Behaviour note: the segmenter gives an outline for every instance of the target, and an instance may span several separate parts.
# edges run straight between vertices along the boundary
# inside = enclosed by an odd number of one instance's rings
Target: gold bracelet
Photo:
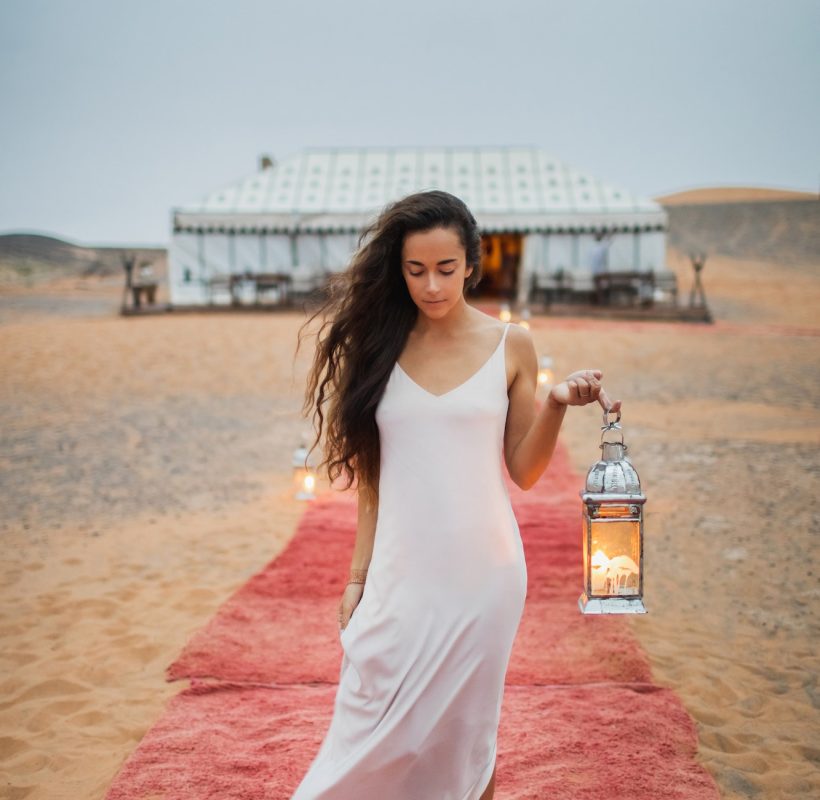
[[[359,583],[364,584],[366,580],[367,569],[355,569],[351,568],[350,573],[350,579],[347,583]]]

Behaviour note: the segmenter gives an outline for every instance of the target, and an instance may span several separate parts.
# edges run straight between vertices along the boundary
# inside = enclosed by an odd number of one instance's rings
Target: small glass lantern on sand
[[[643,600],[643,509],[646,498],[641,489],[638,474],[626,456],[627,447],[621,434],[621,441],[603,441],[608,432],[620,429],[620,410],[614,422],[608,422],[609,412],[604,412],[601,439],[602,458],[588,472],[585,489],[580,492],[583,504],[583,550],[584,590],[579,599],[579,607],[584,614],[647,613]]]
[[[308,458],[308,450],[303,442],[299,448],[294,451],[292,462],[294,487],[296,491],[295,498],[301,500],[312,500],[316,498],[314,492],[316,480],[315,470],[312,463]]]
[[[537,376],[537,382],[538,386],[552,386],[554,381],[553,364],[553,358],[542,354],[539,359],[539,366]]]

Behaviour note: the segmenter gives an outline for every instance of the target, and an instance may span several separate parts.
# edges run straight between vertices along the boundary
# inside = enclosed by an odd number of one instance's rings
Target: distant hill
[[[741,259],[750,259],[788,265],[820,265],[820,201],[812,195],[793,193],[794,197],[766,199],[767,190],[747,189],[745,195],[739,194],[740,190],[715,188],[682,193],[655,200],[663,205],[669,216],[668,246],[687,254],[694,250]],[[743,196],[745,200],[727,200]],[[681,202],[689,198],[694,202]]]
[[[158,248],[88,247],[70,243],[54,237],[35,234],[0,234],[0,283],[35,283],[57,277],[111,276],[124,274],[122,260],[126,254],[135,256],[137,266],[146,263],[152,263],[157,276],[165,276],[166,249]]]
[[[818,195],[813,193],[788,190],[771,189],[758,187],[702,187],[661,196],[657,196],[652,199],[665,206],[676,205],[708,204],[725,203],[769,201],[818,200]]]

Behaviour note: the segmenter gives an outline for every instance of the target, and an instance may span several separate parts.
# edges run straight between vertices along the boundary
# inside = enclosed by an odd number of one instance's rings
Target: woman
[[[438,190],[413,194],[391,204],[363,234],[348,271],[333,276],[328,300],[306,324],[323,311],[331,317],[322,324],[306,392],[305,411],[314,408],[318,443],[326,426],[325,461],[330,481],[344,474],[348,485],[358,484],[358,524],[348,583],[342,596],[338,615],[343,656],[332,721],[320,749],[292,800],[352,800],[363,797],[397,800],[488,800],[494,794],[496,742],[507,664],[524,605],[527,576],[522,544],[503,475],[502,456],[512,481],[524,489],[532,487],[549,463],[567,406],[598,402],[616,412],[601,388],[601,370],[580,370],[552,388],[539,413],[535,409],[537,357],[529,330],[500,322],[467,304],[464,294],[480,280],[480,234],[474,218],[461,199]]]

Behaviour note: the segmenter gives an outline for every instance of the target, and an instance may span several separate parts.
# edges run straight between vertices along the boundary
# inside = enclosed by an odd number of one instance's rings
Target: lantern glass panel
[[[585,563],[589,564],[590,576],[590,595],[595,596],[613,596],[638,595],[640,586],[639,566],[640,562],[640,519],[623,520],[590,520],[590,551],[584,553]]]

